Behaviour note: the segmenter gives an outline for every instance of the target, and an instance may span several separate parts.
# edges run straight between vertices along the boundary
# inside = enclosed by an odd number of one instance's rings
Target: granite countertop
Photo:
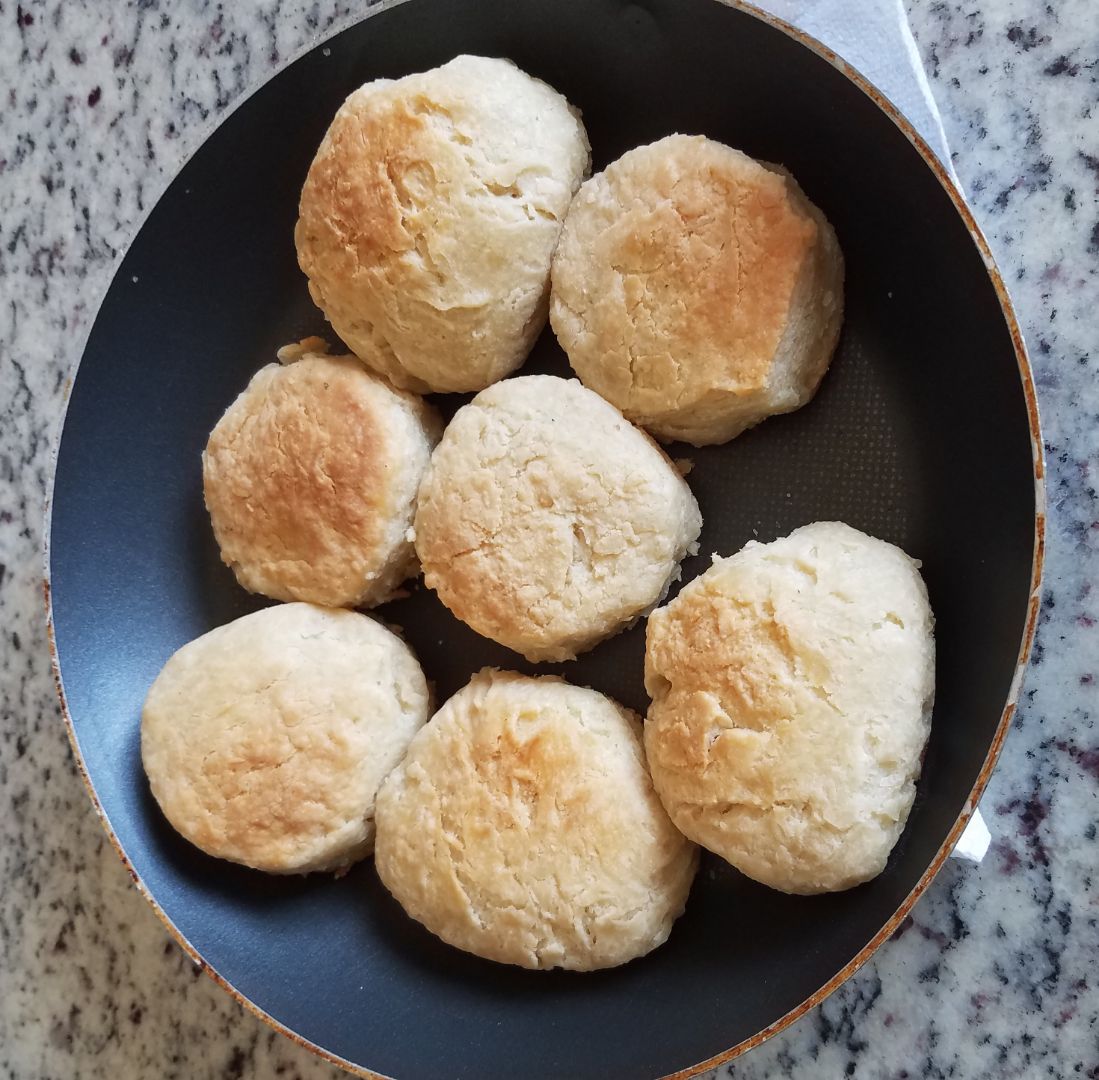
[[[146,210],[220,114],[297,50],[349,15],[346,0],[269,0],[247,5],[143,0],[109,6],[88,0],[0,0],[0,620],[0,1075],[21,1080],[226,1077],[320,1078],[344,1075],[264,1026],[197,971],[139,896],[103,833],[74,767],[52,686],[43,624],[39,553],[50,450],[70,370],[115,266]],[[1093,0],[907,0],[910,16],[955,155],[955,165],[1011,287],[1032,354],[1045,428],[1049,506],[1047,570],[1037,642],[1010,737],[982,804],[994,844],[980,866],[951,861],[894,936],[852,981],[780,1036],[720,1072],[744,1080],[772,1077],[1099,1077],[1099,840],[1099,587],[1099,499],[1099,26]]]

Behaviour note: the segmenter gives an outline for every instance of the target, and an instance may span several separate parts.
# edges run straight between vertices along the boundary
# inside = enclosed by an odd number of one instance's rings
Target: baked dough
[[[743,153],[706,138],[675,135],[630,151],[584,184],[570,207],[552,269],[551,323],[580,380],[660,438],[702,445],[724,442],[770,415],[794,410],[811,399],[830,361],[840,331],[843,303],[843,260],[832,228],[786,170],[753,161]]]
[[[415,540],[426,583],[456,616],[480,633],[534,660],[566,660],[625,627],[662,598],[702,528],[697,504],[683,478],[659,448],[609,404],[577,382],[545,375],[509,379],[485,390],[455,415],[445,432],[421,484],[415,522]]]
[[[403,756],[408,743],[430,714],[429,689],[415,656],[398,637],[375,620],[354,612],[297,603],[266,608],[213,630],[179,649],[168,661],[149,690],[142,714],[141,753],[153,795],[174,829],[208,854],[272,873],[284,874],[343,869],[373,850],[375,795],[382,780]]]
[[[655,786],[672,819],[684,833],[758,881],[792,894],[847,889],[880,873],[908,818],[930,725],[934,685],[933,619],[918,564],[896,547],[833,521],[806,526],[770,544],[751,543],[731,558],[721,559],[648,620],[645,680],[652,702],[644,734]]]
[[[399,79],[370,82],[352,94],[338,112],[317,153],[304,184],[295,236],[300,266],[309,279],[310,294],[350,349],[395,384],[419,392],[476,391],[505,376],[523,361],[546,321],[550,262],[570,200],[590,168],[590,149],[580,117],[560,94],[505,60],[461,55],[442,67]]]
[[[214,428],[203,456],[204,494],[221,555],[244,588],[280,600],[299,600],[332,606],[371,606],[385,601],[417,567],[409,534],[417,489],[442,426],[438,416],[415,395],[394,389],[350,356],[328,357],[319,338],[280,350],[284,365],[270,364],[259,371]]]
[[[651,951],[667,939],[672,923],[682,911],[697,864],[697,850],[672,826],[654,793],[645,764],[638,718],[605,696],[561,681],[486,670],[450,699],[415,738],[403,763],[389,776],[378,796],[376,866],[382,881],[410,915],[449,944],[492,960],[533,968],[595,969],[615,966]]]

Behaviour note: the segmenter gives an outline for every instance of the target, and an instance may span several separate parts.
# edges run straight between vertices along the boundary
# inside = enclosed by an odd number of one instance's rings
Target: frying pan
[[[413,0],[377,13],[297,60],[239,106],[189,160],[145,221],[101,305],[72,389],[56,462],[48,553],[50,617],[65,718],[96,809],[139,885],[175,938],[238,999],[291,1036],[366,1076],[632,1078],[694,1072],[745,1050],[822,1000],[890,934],[941,865],[973,809],[1004,737],[1035,620],[1043,529],[1038,420],[1025,350],[999,274],[967,208],[920,139],[873,89],[809,39],[747,7],[706,0]],[[139,714],[145,691],[168,656],[183,643],[264,603],[239,589],[219,560],[201,500],[200,451],[220,413],[281,344],[327,330],[296,267],[292,239],[299,189],[316,146],[340,101],[363,81],[426,69],[463,52],[505,56],[560,90],[583,111],[598,169],[628,149],[676,131],[704,134],[789,168],[835,226],[847,259],[846,324],[834,363],[813,403],[716,448],[670,448],[695,462],[690,478],[705,517],[701,554],[685,565],[684,581],[754,537],[765,541],[815,519],[838,519],[895,543],[921,560],[937,620],[937,694],[932,735],[908,827],[879,878],[847,893],[805,898],[776,894],[708,857],[667,946],[623,968],[593,974],[525,972],[450,950],[401,913],[366,861],[344,877],[274,878],[208,858],[171,832],[150,797],[139,760]],[[528,671],[533,667],[456,622],[427,591],[417,588],[381,613],[403,628],[443,700],[485,664]],[[566,665],[541,665],[644,711],[641,626]],[[568,374],[562,353],[547,329],[524,370]],[[465,399],[439,400],[449,412]]]

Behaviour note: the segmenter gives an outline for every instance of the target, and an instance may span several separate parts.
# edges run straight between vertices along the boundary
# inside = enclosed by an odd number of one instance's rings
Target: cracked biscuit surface
[[[638,717],[603,695],[556,679],[485,670],[449,700],[413,740],[404,762],[387,778],[378,797],[376,865],[380,878],[408,913],[449,944],[489,959],[530,968],[598,969],[622,964],[663,944],[684,905],[697,864],[697,849],[673,827],[655,795],[645,763]]]
[[[567,660],[625,627],[662,598],[699,533],[702,522],[695,499],[679,472],[652,440],[579,382],[544,375],[509,379],[487,389],[456,414],[435,451],[420,488],[415,521],[415,542],[426,582],[452,612],[478,632],[534,660]]]
[[[399,79],[372,81],[351,94],[337,113],[316,154],[303,187],[295,236],[299,265],[308,278],[311,295],[349,349],[395,384],[419,392],[476,392],[515,369],[526,356],[546,321],[550,262],[570,200],[590,168],[590,149],[580,117],[559,93],[505,60],[461,55],[441,67]]]
[[[645,744],[655,786],[674,823],[687,835],[756,880],[786,892],[807,894],[849,888],[880,873],[908,818],[930,728],[934,683],[933,618],[918,564],[899,549],[837,522],[812,523],[770,544],[751,543],[734,556],[719,560],[648,621],[645,681],[652,702],[645,727]]]
[[[168,661],[148,692],[142,714],[141,753],[153,794],[169,822],[184,837],[208,854],[268,872],[284,874],[343,869],[373,850],[374,804],[379,784],[399,760],[430,712],[429,688],[414,654],[398,637],[372,618],[353,612],[297,603],[266,608],[213,630],[180,648]]]
[[[331,606],[371,606],[384,602],[417,567],[409,532],[417,489],[442,426],[435,412],[414,394],[392,388],[350,356],[328,357],[319,338],[280,350],[285,365],[272,364],[262,368],[215,426],[203,455],[204,496],[221,554],[244,588],[283,601],[304,601]]]
[[[580,380],[659,438],[703,445],[724,442],[771,415],[796,409],[810,400],[827,368],[838,338],[843,312],[843,259],[833,229],[786,170],[756,162],[739,151],[700,136],[675,135],[630,151],[584,183],[570,207],[553,263],[550,321]]]

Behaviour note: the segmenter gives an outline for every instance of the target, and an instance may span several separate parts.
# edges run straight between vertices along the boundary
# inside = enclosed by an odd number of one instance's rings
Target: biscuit
[[[795,410],[812,397],[829,364],[839,334],[843,305],[843,259],[832,227],[785,170],[756,162],[738,151],[706,138],[675,135],[630,151],[584,184],[570,207],[552,269],[551,323],[579,379],[659,438],[702,445],[725,442],[770,415]]]
[[[512,371],[523,361],[546,321],[550,262],[570,200],[590,167],[590,149],[580,117],[560,94],[505,60],[461,55],[442,67],[399,79],[370,82],[352,94],[337,113],[313,161],[302,191],[295,235],[299,264],[308,278],[311,295],[347,346],[370,366],[397,385],[419,392],[476,392]]]
[[[214,630],[183,646],[169,659],[149,690],[142,713],[141,755],[152,793],[170,823],[182,836],[210,855],[276,874],[343,869],[369,853],[373,848],[375,795],[382,780],[401,759],[410,740],[429,716],[430,702],[426,680],[412,651],[394,634],[372,618],[353,612],[295,603],[260,610]]]
[[[244,588],[280,600],[299,600],[331,606],[371,606],[385,601],[417,567],[409,535],[417,488],[442,427],[437,415],[416,396],[392,388],[350,356],[328,357],[318,338],[279,351],[286,364],[263,367],[215,426],[203,455],[204,496],[221,554]]]
[[[812,523],[770,544],[751,543],[731,558],[721,559],[648,620],[645,684],[652,701],[645,730],[645,743],[655,785],[673,821],[687,835],[756,880],[785,892],[806,894],[846,889],[880,874],[907,821],[930,727],[934,684],[933,619],[918,564],[899,549],[837,522]]]
[[[415,543],[427,584],[456,616],[480,633],[534,660],[567,660],[623,628],[660,600],[679,573],[679,562],[693,546],[702,525],[697,504],[684,479],[658,447],[609,404],[577,382],[545,375],[509,379],[485,390],[455,415],[434,453],[420,488],[415,523]]]
[[[650,951],[667,940],[673,921],[682,912],[697,864],[697,850],[672,826],[654,793],[645,764],[638,717],[601,694],[548,677],[537,678],[485,670],[448,701],[413,740],[405,760],[387,779],[378,795],[376,866],[381,880],[409,914],[449,944],[488,959],[529,968],[588,970],[616,966]]]

